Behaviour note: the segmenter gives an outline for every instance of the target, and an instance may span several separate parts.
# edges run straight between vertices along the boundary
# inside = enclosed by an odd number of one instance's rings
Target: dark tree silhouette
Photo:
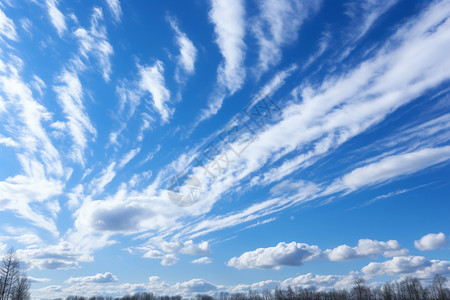
[[[14,249],[10,249],[6,255],[3,258],[0,264],[0,300],[30,300],[29,288],[30,290],[30,282],[24,274],[20,272],[20,263],[15,253]]]

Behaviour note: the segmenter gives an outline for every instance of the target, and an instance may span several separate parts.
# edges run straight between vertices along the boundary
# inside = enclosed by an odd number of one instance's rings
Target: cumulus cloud
[[[156,259],[160,259],[161,261],[161,265],[165,266],[169,266],[175,264],[178,260],[178,258],[173,254],[165,254],[158,250],[153,249],[148,251],[142,256],[146,258]]]
[[[406,255],[408,251],[400,246],[396,240],[390,240],[385,242],[367,239],[360,239],[357,246],[353,247],[346,245],[341,245],[333,249],[329,249],[322,251],[318,246],[301,243],[292,242],[288,244],[283,242],[274,247],[260,248],[254,251],[245,252],[240,257],[234,257],[228,261],[227,265],[233,267],[240,269],[248,268],[279,269],[283,266],[298,266],[302,265],[306,262],[316,260],[342,261],[359,259],[371,257],[376,257],[380,255],[387,257],[402,255]]]
[[[193,279],[179,284],[179,287],[186,293],[203,293],[212,291],[217,290],[217,287],[213,284],[209,283],[209,282],[202,279]]]
[[[437,274],[450,274],[450,261],[430,260],[421,256],[406,256],[404,257],[395,257],[391,260],[379,263],[373,262],[362,268],[362,272],[369,276],[384,275],[412,275],[421,278],[430,278]]]
[[[227,265],[239,269],[249,268],[268,269],[279,269],[283,266],[299,266],[308,261],[313,260],[319,257],[322,251],[316,246],[312,246],[302,243],[291,242],[287,244],[283,242],[274,247],[264,248],[260,248],[253,251],[246,252],[238,257],[234,257],[228,261]]]
[[[50,20],[52,24],[55,28],[56,29],[59,36],[62,36],[64,32],[67,28],[65,20],[65,17],[58,8],[58,0],[46,0],[47,11],[50,18]]]
[[[418,249],[422,251],[433,250],[435,249],[444,247],[448,242],[448,240],[444,233],[441,232],[436,234],[432,233],[428,234],[422,237],[421,239],[414,241],[414,246]]]
[[[97,283],[109,283],[118,281],[118,279],[116,276],[109,272],[105,272],[104,274],[100,273],[96,273],[98,274],[92,276],[76,277],[71,277],[67,280],[65,282],[69,284],[76,284]]]
[[[389,257],[401,255],[406,255],[408,251],[402,247],[396,240],[390,240],[386,242],[367,239],[360,239],[356,247],[352,247],[345,245],[341,245],[333,249],[328,249],[323,253],[332,261],[341,261],[357,259],[371,257],[375,257],[379,255],[384,255],[385,257]]]

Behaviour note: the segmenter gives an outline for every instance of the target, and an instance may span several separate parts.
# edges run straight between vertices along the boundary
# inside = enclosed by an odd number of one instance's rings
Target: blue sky
[[[199,293],[242,292],[289,285],[324,289],[352,287],[354,276],[362,276],[372,285],[413,275],[428,283],[435,274],[450,275],[449,233],[450,119],[450,1],[299,1],[281,0],[255,1],[231,0],[193,1],[0,1],[0,253],[14,246],[33,283],[33,297],[61,297],[71,294],[119,295],[143,291],[190,296]]]

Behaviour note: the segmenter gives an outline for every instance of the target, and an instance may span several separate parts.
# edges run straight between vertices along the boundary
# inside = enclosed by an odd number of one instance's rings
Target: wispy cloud
[[[121,21],[122,12],[121,7],[120,0],[106,0],[107,3],[111,13],[116,23]]]
[[[1,35],[11,40],[17,40],[18,38],[14,23],[11,19],[6,16],[4,12],[0,9],[0,35]]]
[[[50,21],[57,31],[58,35],[61,37],[63,34],[67,29],[66,23],[65,21],[65,17],[62,13],[58,8],[58,0],[46,0],[47,11],[50,18]]]
[[[242,0],[234,0],[230,1],[220,0],[212,0],[209,17],[214,26],[216,37],[216,42],[224,59],[217,71],[217,79],[218,85],[217,89],[211,96],[209,101],[208,108],[203,111],[199,122],[209,118],[217,113],[221,107],[224,100],[228,95],[232,95],[241,88],[244,82],[246,74],[244,63],[246,48],[244,40],[245,36],[245,8]]]
[[[400,176],[411,174],[450,159],[450,146],[436,148],[424,149],[409,153],[397,155],[389,156],[379,161],[360,168],[358,168],[347,174],[330,187],[330,190],[339,189],[343,188],[353,190],[369,185],[380,183]]]
[[[168,103],[170,100],[170,91],[166,88],[163,74],[164,72],[164,67],[162,62],[158,60],[153,66],[139,66],[139,73],[140,77],[139,86],[142,91],[150,93],[151,97],[151,103],[155,110],[159,113],[161,117],[163,122],[168,122],[169,119],[173,112],[173,110],[168,107]]]
[[[192,42],[185,33],[180,30],[177,20],[173,17],[168,17],[168,21],[175,33],[176,42],[179,48],[180,53],[177,57],[177,64],[176,79],[181,82],[180,73],[181,68],[186,74],[191,75],[195,72],[195,64],[197,57],[197,50]]]
[[[258,3],[260,13],[255,19],[251,26],[251,31],[256,38],[259,46],[258,64],[254,71],[258,77],[265,72],[271,67],[275,66],[281,60],[282,54],[281,48],[286,45],[296,40],[300,27],[307,18],[315,14],[320,7],[322,1],[273,0]]]
[[[60,105],[67,119],[66,123],[72,137],[74,145],[72,152],[72,159],[82,164],[85,164],[84,151],[86,149],[88,141],[88,136],[95,137],[96,131],[89,118],[85,110],[83,103],[83,92],[81,83],[76,72],[64,69],[58,78],[59,85],[54,86],[54,90],[57,94]]]
[[[101,8],[95,7],[91,19],[91,26],[89,30],[82,28],[78,28],[74,33],[80,44],[80,52],[83,57],[88,58],[89,53],[95,57],[102,72],[102,75],[105,81],[109,81],[112,70],[111,63],[111,57],[114,52],[112,47],[108,40],[105,26],[103,26],[99,23],[103,20],[103,13]]]

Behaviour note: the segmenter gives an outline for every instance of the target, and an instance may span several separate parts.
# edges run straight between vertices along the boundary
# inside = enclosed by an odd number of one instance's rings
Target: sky
[[[323,1],[294,0],[126,1],[1,0],[0,9],[0,253],[13,246],[32,283],[33,298],[53,298],[71,295],[121,295],[142,292],[184,295],[231,293],[291,286],[325,289],[352,287],[355,277],[363,277],[371,287],[408,276],[416,276],[427,286],[435,274],[450,276],[450,1],[369,0]]]

